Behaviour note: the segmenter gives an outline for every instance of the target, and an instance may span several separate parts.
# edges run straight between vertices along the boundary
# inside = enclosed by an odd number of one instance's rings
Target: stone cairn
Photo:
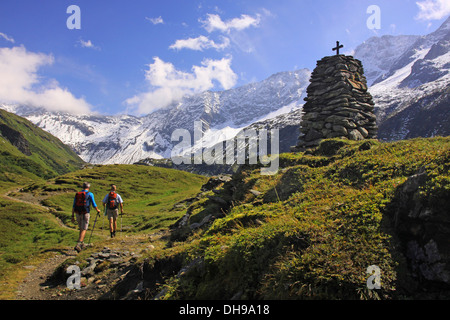
[[[303,151],[318,146],[321,140],[331,138],[343,138],[353,140],[374,139],[377,135],[376,117],[373,112],[374,106],[371,95],[368,91],[367,84],[361,61],[349,56],[339,55],[326,57],[317,62],[317,66],[312,74],[307,92],[306,103],[303,108],[303,114],[298,145],[292,148],[293,151]]]

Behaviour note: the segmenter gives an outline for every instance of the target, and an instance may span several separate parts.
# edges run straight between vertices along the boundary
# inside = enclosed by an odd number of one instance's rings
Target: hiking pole
[[[104,220],[105,220],[103,217],[102,222],[102,228],[101,228],[103,232],[104,228]],[[106,217],[106,210],[107,210],[105,205],[104,207],[104,212],[103,216]]]
[[[101,213],[97,212],[96,218],[94,222],[93,228],[92,228],[88,243],[91,244],[91,239],[93,232],[95,228],[95,227],[98,217],[100,214]]]

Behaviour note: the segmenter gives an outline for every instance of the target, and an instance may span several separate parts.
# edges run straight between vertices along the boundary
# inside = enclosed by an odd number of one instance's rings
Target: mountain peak
[[[442,24],[437,30],[438,32],[439,30],[446,31],[450,31],[450,15]]]
[[[205,141],[217,139],[223,135],[227,138],[255,122],[275,117],[283,111],[288,112],[302,105],[305,90],[309,83],[310,72],[307,68],[294,71],[280,72],[262,81],[252,83],[225,91],[205,92],[187,97],[167,108],[158,110],[146,116],[135,118],[124,118],[116,116],[75,116],[67,114],[45,113],[32,112],[26,108],[14,107],[16,113],[24,112],[24,116],[70,145],[86,161],[92,163],[133,163],[146,158],[169,158],[174,144],[171,140],[172,133],[178,129],[185,129],[192,132],[195,121],[203,120],[210,129],[204,133]]]

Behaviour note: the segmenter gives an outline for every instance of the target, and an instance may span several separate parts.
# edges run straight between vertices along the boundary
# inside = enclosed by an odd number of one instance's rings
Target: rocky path
[[[37,265],[29,265],[22,267],[30,271],[17,288],[16,300],[55,300],[78,299],[97,299],[114,283],[116,279],[122,279],[119,269],[123,269],[127,267],[140,256],[136,253],[128,250],[125,248],[132,248],[142,250],[148,250],[148,241],[156,235],[126,237],[121,233],[118,238],[113,240],[106,238],[102,243],[118,249],[117,251],[106,247],[97,252],[92,248],[85,249],[82,253],[88,251],[93,253],[87,259],[82,257],[77,258],[78,254],[72,247],[59,250],[48,257],[42,262]],[[88,264],[82,268],[82,290],[67,290],[66,284],[60,281],[59,283],[52,283],[48,280],[55,272],[66,260],[72,258],[77,264],[84,265]],[[11,201],[24,203],[44,209],[51,214],[52,209],[42,205],[34,198],[23,198],[13,197],[12,194],[17,192],[21,189],[9,190],[1,196]],[[72,228],[64,224],[61,220],[56,217],[59,225],[64,228]],[[101,272],[108,268],[111,272],[106,275]],[[104,231],[96,231],[95,233]]]
[[[123,236],[116,239],[106,240],[94,247],[85,249],[78,255],[74,249],[67,249],[54,254],[37,266],[26,266],[25,268],[32,270],[18,287],[16,299],[23,300],[93,300],[101,298],[111,290],[119,281],[123,280],[143,253],[147,253],[154,249],[164,233],[157,233],[148,235]],[[80,267],[81,290],[69,290],[65,282],[68,275],[63,275],[65,271],[61,271],[62,279],[51,279],[55,272],[68,258]]]
[[[104,229],[99,227],[94,231],[102,239],[78,253],[72,248],[66,248],[49,256],[48,252],[45,259],[41,264],[25,266],[30,271],[17,289],[16,299],[25,300],[84,300],[107,299],[139,299],[140,295],[153,297],[157,292],[162,270],[156,268],[153,272],[150,292],[144,287],[143,272],[144,260],[153,250],[157,251],[166,247],[171,231],[167,230],[148,234],[130,234],[119,232],[116,238],[111,239],[105,233]],[[79,266],[81,289],[68,289],[66,281],[69,276],[66,270],[71,265]],[[42,205],[39,199],[23,197],[18,198],[13,196],[14,191],[10,191],[1,196],[11,200],[29,204],[38,207],[43,208],[51,214],[52,209]],[[170,274],[178,272],[180,267],[174,261],[163,262],[164,269],[167,263]],[[201,223],[191,226],[191,230],[200,227],[205,222],[205,218]],[[212,220],[211,214],[206,220]],[[61,223],[64,228],[71,228],[65,225]]]
[[[46,283],[48,278],[50,277],[58,266],[71,256],[75,255],[75,251],[69,249],[67,253],[57,253],[52,256],[48,258],[42,263],[37,266],[26,266],[27,269],[31,269],[31,271],[23,281],[20,285],[17,292],[17,299],[24,300],[50,300],[52,293],[46,289],[50,288]],[[72,254],[68,252],[73,251]]]

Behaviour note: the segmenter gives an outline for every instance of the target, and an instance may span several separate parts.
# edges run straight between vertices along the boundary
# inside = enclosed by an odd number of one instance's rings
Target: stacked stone
[[[372,97],[368,90],[366,80],[361,62],[351,56],[337,55],[324,58],[317,62],[317,66],[312,74],[307,93],[306,103],[303,109],[304,114],[302,119],[298,146],[292,149],[299,151],[318,146],[321,140],[329,138],[346,138],[352,140],[359,140],[376,138],[377,130],[376,117],[373,112],[374,108]]]

